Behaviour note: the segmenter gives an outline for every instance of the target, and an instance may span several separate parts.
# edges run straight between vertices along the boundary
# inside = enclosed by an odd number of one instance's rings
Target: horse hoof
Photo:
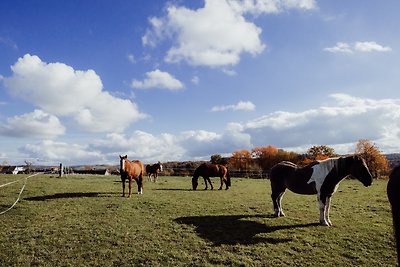
[[[328,222],[324,221],[321,221],[320,224],[322,226],[327,226],[327,227],[331,226]]]

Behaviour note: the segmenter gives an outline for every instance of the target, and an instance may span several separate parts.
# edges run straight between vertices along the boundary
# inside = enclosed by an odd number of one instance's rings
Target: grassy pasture
[[[332,200],[331,219],[334,225],[330,228],[317,225],[318,215],[316,196],[302,196],[287,192],[283,200],[286,218],[272,218],[269,180],[233,179],[231,189],[227,191],[191,191],[191,178],[177,177],[161,177],[156,184],[146,181],[143,195],[134,195],[131,199],[121,198],[121,185],[117,176],[69,176],[65,178],[57,178],[47,175],[39,175],[29,179],[20,201],[12,210],[0,216],[0,266],[227,266],[394,266],[396,262],[390,208],[386,196],[386,181],[376,181],[370,188],[365,188],[357,181],[343,181]],[[23,181],[0,189],[0,211],[4,210],[16,200]],[[0,185],[24,176],[0,176]],[[202,179],[198,186],[203,189]],[[212,183],[218,184],[216,177]]]

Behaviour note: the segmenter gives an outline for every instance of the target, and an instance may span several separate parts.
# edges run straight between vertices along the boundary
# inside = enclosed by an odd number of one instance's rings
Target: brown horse
[[[276,217],[285,216],[282,209],[281,200],[287,188],[295,193],[308,195],[317,194],[319,204],[320,216],[320,225],[331,226],[332,224],[329,218],[329,212],[331,197],[337,189],[340,182],[347,176],[351,176],[362,182],[364,186],[370,186],[373,179],[364,160],[358,156],[345,156],[347,157],[332,158],[321,161],[317,161],[305,167],[299,167],[295,164],[285,161],[277,164],[271,169],[270,178],[272,193],[271,195]]]
[[[148,180],[151,181],[156,182],[157,177],[159,172],[162,172],[163,168],[162,164],[159,161],[158,163],[151,165],[146,165],[146,172],[148,176]],[[153,176],[153,179],[150,178]]]
[[[143,192],[143,185],[144,169],[144,165],[138,160],[136,160],[132,161],[128,160],[127,155],[123,156],[120,156],[120,171],[123,191],[122,194],[123,198],[125,195],[125,182],[128,177],[129,181],[129,192],[128,197],[131,197],[132,187],[132,182],[133,178],[136,182],[138,187],[138,194],[142,194]]]
[[[397,249],[398,264],[400,265],[400,165],[394,168],[389,176],[389,180],[387,186],[387,194],[390,204],[391,204],[393,220],[394,232],[396,241]]]
[[[220,177],[220,180],[221,184],[218,190],[221,190],[225,181],[226,189],[227,191],[231,185],[231,182],[230,175],[226,166],[219,164],[203,163],[196,169],[193,175],[192,182],[193,191],[194,190],[196,190],[198,185],[198,180],[199,176],[202,176],[205,182],[205,187],[204,191],[208,189],[208,186],[207,181],[210,185],[212,190],[213,190],[213,186],[211,182],[210,177]]]

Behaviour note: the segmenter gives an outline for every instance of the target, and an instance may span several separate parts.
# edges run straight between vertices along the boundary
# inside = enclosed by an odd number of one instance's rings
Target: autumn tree
[[[251,156],[250,151],[244,149],[242,150],[238,150],[233,152],[231,157],[229,161],[229,165],[236,169],[240,171],[245,170],[243,171],[247,171],[247,169],[251,161]]]
[[[278,152],[278,148],[274,146],[268,145],[270,146],[257,147],[253,148],[251,154],[263,171],[268,171],[271,167],[277,163],[277,161],[276,156]]]
[[[355,154],[361,156],[365,160],[368,167],[370,171],[374,178],[378,177],[382,174],[387,173],[389,168],[389,163],[387,159],[380,151],[376,145],[370,141],[365,139],[360,139],[356,145]]]
[[[323,160],[328,158],[337,156],[333,148],[331,148],[325,145],[317,145],[319,146],[314,146],[308,149],[307,152],[307,157],[312,160]]]

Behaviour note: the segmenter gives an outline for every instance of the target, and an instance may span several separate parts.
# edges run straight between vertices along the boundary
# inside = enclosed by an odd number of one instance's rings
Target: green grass
[[[231,189],[227,191],[190,191],[191,179],[182,177],[161,177],[156,184],[146,182],[143,195],[133,195],[131,199],[121,197],[121,185],[117,176],[69,176],[65,178],[57,178],[47,175],[40,175],[29,179],[20,201],[12,210],[0,216],[0,266],[219,266],[394,266],[396,262],[390,208],[386,196],[386,181],[376,181],[372,187],[366,188],[356,181],[343,181],[332,200],[331,217],[333,227],[323,227],[316,224],[319,219],[316,196],[302,196],[287,192],[282,200],[286,218],[273,218],[269,180],[233,179]],[[23,181],[0,189],[0,211],[4,210],[16,200]],[[25,176],[0,176],[0,185]],[[212,183],[218,184],[216,177]],[[202,179],[199,187],[203,188]]]

